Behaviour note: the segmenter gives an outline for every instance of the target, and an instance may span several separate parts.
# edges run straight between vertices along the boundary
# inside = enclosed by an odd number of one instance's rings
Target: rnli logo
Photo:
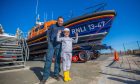
[[[76,32],[80,33],[84,33],[97,30],[98,29],[105,26],[105,21],[103,21],[99,22],[89,23],[88,22],[85,24],[77,24],[78,27],[74,27],[70,28],[71,30],[71,34],[75,34]]]

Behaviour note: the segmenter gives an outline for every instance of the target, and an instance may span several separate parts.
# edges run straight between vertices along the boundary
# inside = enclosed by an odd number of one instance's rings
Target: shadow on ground
[[[108,77],[108,79],[121,82],[127,84],[140,84],[140,80],[127,80],[118,78],[112,77]]]
[[[132,73],[139,75],[140,75],[140,71],[138,70],[131,70],[125,69],[121,71]]]
[[[32,70],[40,81],[42,80],[43,76],[43,68],[41,67],[33,67],[29,69]],[[52,70],[50,73],[50,77],[54,78],[52,77],[54,77],[54,72]],[[63,77],[64,76],[60,75],[60,78],[63,79]]]

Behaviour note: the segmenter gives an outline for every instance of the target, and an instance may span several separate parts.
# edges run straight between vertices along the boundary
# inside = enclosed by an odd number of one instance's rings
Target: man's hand
[[[62,31],[60,30],[58,30],[59,35]]]
[[[78,37],[78,33],[76,31],[75,36]]]

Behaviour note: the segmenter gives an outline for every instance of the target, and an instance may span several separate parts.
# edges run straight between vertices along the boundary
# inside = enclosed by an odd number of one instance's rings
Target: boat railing
[[[101,11],[103,11],[107,5],[107,3],[103,2],[104,3],[99,3],[95,5],[88,7],[82,10],[76,10],[76,12],[77,12],[81,15],[85,15],[98,12]],[[78,15],[72,10],[67,14],[68,13],[63,14],[64,16],[65,19],[66,17],[65,22],[66,21],[73,18],[77,16],[80,16]],[[66,16],[66,15],[67,15],[68,16]]]
[[[90,11],[85,13],[86,14],[93,13],[97,12],[102,11],[106,8],[104,7],[107,6],[107,3],[99,3],[99,4],[85,8],[84,10],[86,11]]]

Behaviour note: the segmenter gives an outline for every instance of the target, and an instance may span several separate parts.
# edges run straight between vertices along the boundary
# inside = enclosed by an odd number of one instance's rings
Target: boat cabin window
[[[40,29],[43,29],[44,27],[44,25],[42,25],[41,24]]]
[[[38,28],[36,28],[35,31],[36,33],[38,30]]]

